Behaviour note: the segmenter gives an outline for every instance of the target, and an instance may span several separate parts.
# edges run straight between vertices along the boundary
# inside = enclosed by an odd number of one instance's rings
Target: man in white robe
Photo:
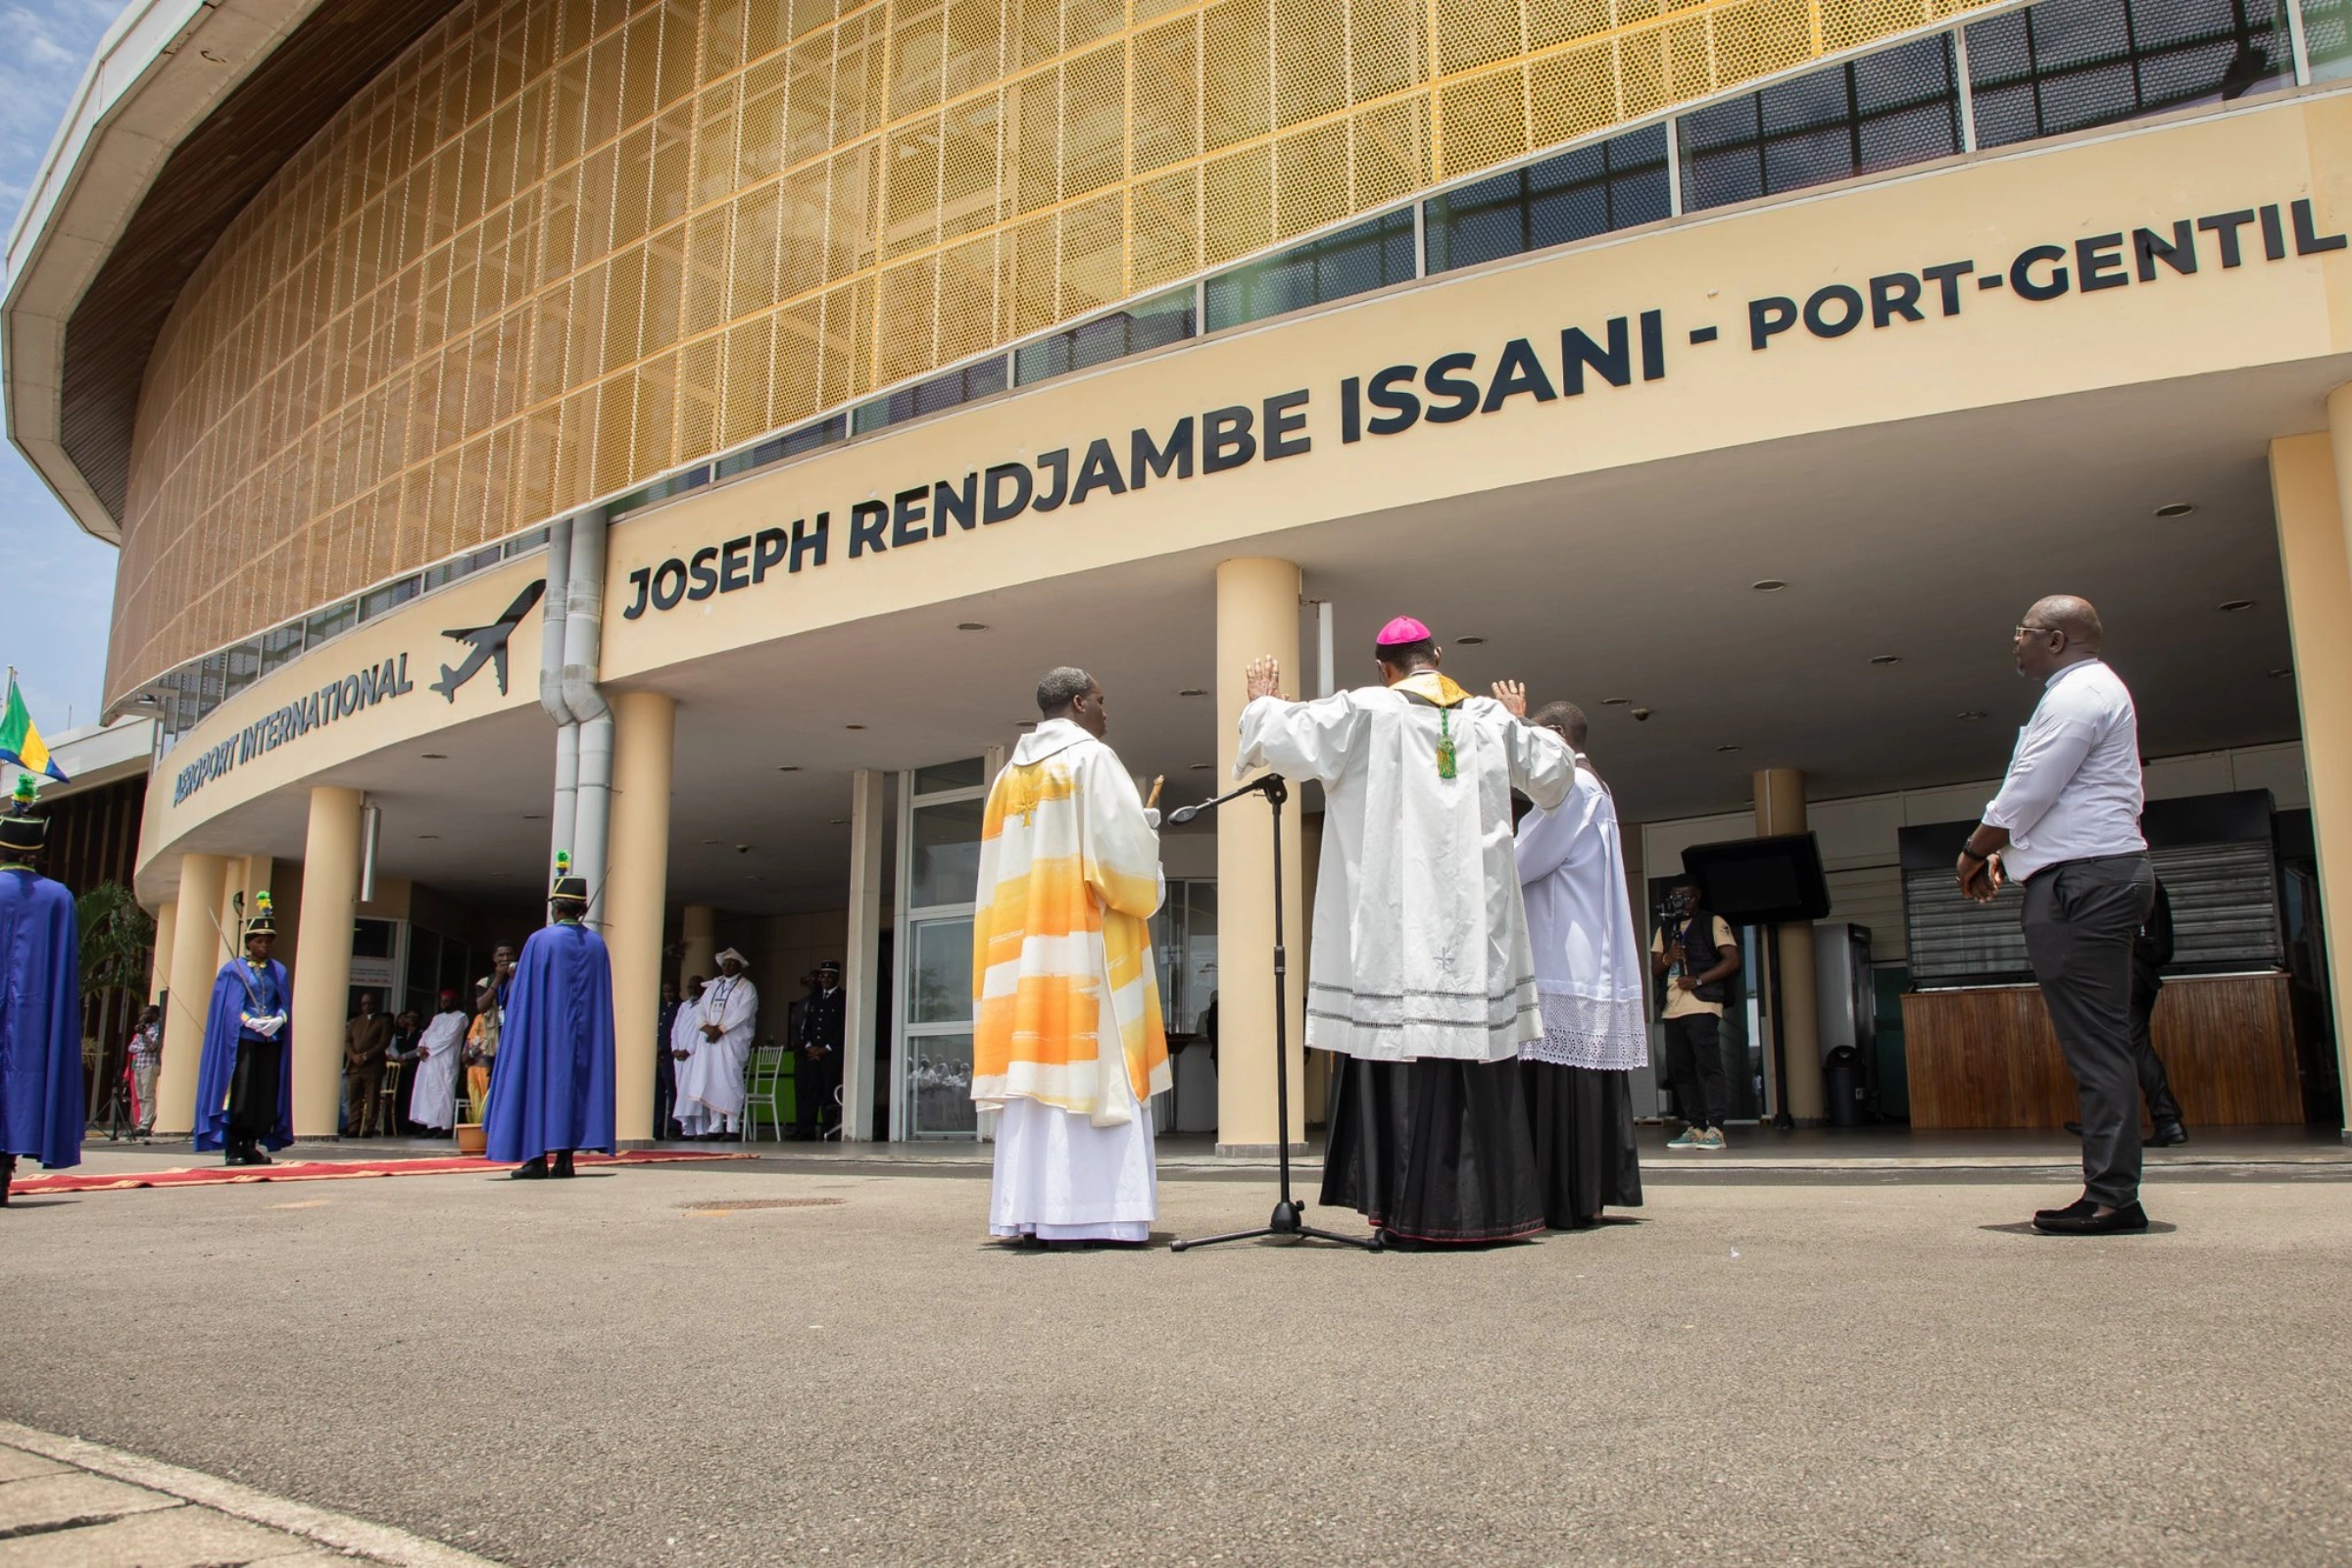
[[[417,1044],[415,1083],[410,1102],[410,1118],[421,1126],[446,1133],[455,1123],[456,1089],[470,1017],[454,991],[444,991],[439,998],[439,1009],[425,1028]]]
[[[1036,692],[1043,719],[992,784],[985,811],[973,934],[974,1015],[972,1098],[981,1107],[999,1109],[989,1225],[992,1236],[1058,1247],[1146,1243],[1157,1209],[1151,1097],[1172,1086],[1148,923],[1165,892],[1158,861],[1157,819],[1102,737],[1108,727],[1100,685],[1080,669],[1049,671]]]
[[[688,976],[682,989],[681,1001],[673,1018],[667,1044],[673,1062],[673,1095],[670,1121],[679,1126],[682,1136],[698,1136],[697,1129],[686,1124],[696,1049],[701,1042],[702,1011],[699,1004],[707,985],[701,975]],[[657,1129],[657,1137],[667,1138],[667,1129]]]
[[[1313,921],[1304,1044],[1350,1058],[1335,1078],[1322,1200],[1355,1208],[1392,1238],[1418,1243],[1488,1242],[1544,1229],[1516,1059],[1520,1045],[1542,1036],[1541,1011],[1512,842],[1511,790],[1556,808],[1574,783],[1573,752],[1555,735],[1524,724],[1495,700],[1472,696],[1439,671],[1440,651],[1422,622],[1402,616],[1384,627],[1374,651],[1383,683],[1305,704],[1283,700],[1277,662],[1259,659],[1246,672],[1250,700],[1241,716],[1237,777],[1262,766],[1323,783],[1327,807]]]
[[[689,1138],[721,1139],[739,1136],[746,1093],[746,1067],[757,1022],[758,993],[745,974],[747,963],[740,953],[730,948],[716,956],[721,974],[705,989],[698,1004],[697,1041],[688,1064],[692,1070],[679,1085],[677,1115]]]
[[[1533,723],[1561,737],[1576,752],[1577,771],[1568,797],[1557,808],[1533,808],[1518,824],[1516,849],[1544,1024],[1543,1037],[1521,1047],[1527,1103],[1546,1220],[1553,1229],[1583,1229],[1598,1222],[1603,1205],[1638,1206],[1642,1202],[1629,1074],[1648,1062],[1648,1033],[1643,985],[1644,954],[1639,942],[1613,797],[1583,751],[1590,724],[1581,709],[1563,701],[1538,711]],[[1516,687],[1496,686],[1495,696],[1516,712],[1524,712],[1524,696]]]

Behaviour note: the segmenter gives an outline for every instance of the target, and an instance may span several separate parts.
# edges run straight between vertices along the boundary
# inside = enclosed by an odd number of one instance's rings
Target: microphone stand
[[[1314,1238],[1378,1252],[1383,1250],[1379,1237],[1348,1237],[1305,1225],[1304,1206],[1293,1197],[1288,1130],[1287,1011],[1287,950],[1283,934],[1281,811],[1289,793],[1283,775],[1268,772],[1214,799],[1171,812],[1170,825],[1179,825],[1250,794],[1263,795],[1272,810],[1274,893],[1275,1058],[1278,1123],[1279,1198],[1267,1226],[1203,1238],[1173,1241],[1170,1250],[1179,1253],[1191,1248],[1264,1237]]]

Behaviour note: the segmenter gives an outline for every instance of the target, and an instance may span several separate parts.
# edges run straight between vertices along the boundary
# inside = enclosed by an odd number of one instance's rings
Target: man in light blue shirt
[[[1978,902],[1989,902],[2005,878],[2025,884],[2022,931],[2062,1053],[2079,1085],[2085,1189],[2078,1202],[2035,1214],[2036,1228],[2060,1235],[2146,1230],[2148,1221],[2138,1200],[2141,1152],[2130,1002],[2133,941],[2154,904],[2154,878],[2138,824],[2143,799],[2134,707],[2124,684],[2099,658],[2102,628],[2094,607],[2076,596],[2051,596],[2036,602],[2013,632],[2020,674],[2044,682],[2042,698],[2021,733],[2004,782],[1964,846],[1956,866],[1961,890]]]

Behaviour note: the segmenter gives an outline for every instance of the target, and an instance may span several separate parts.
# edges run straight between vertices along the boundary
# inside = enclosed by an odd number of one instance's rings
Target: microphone
[[[1288,791],[1283,775],[1276,773],[1267,773],[1212,799],[1175,809],[1167,818],[1169,825],[1182,825],[1192,821],[1204,811],[1212,809],[1248,794],[1263,793],[1277,806],[1287,799]]]

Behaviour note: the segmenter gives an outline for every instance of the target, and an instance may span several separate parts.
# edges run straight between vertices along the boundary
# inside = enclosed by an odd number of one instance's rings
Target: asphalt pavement
[[[2341,1461],[2341,1412],[2352,1400],[2352,1182],[2166,1171],[2147,1193],[2156,1234],[2082,1241],[2031,1235],[2023,1219],[2073,1190],[1982,1174],[1842,1184],[1658,1183],[1633,1222],[1454,1256],[1250,1245],[1189,1252],[1014,1253],[986,1243],[978,1173],[905,1174],[841,1166],[631,1166],[535,1185],[467,1174],[23,1198],[0,1217],[0,1296],[8,1304],[0,1418],[97,1441],[517,1565],[1050,1562],[2339,1563],[2352,1559],[2352,1473]],[[1190,1235],[1260,1222],[1271,1192],[1241,1180],[1164,1181],[1161,1231]]]

